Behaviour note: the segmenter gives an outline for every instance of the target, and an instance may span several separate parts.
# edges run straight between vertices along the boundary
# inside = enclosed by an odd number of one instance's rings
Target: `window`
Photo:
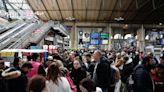
[[[114,37],[114,39],[123,39],[123,36],[120,34],[115,34]]]
[[[124,37],[124,39],[132,38],[134,36],[131,34],[126,34]]]

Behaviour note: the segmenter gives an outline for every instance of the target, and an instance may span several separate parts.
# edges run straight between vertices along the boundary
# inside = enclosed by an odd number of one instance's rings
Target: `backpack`
[[[133,71],[129,76],[126,81],[127,92],[134,92],[134,75],[136,71],[139,66],[138,64],[133,70]]]

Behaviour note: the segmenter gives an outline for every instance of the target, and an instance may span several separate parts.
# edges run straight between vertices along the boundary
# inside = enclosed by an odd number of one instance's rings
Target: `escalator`
[[[7,23],[9,24],[3,25],[0,29],[0,34],[2,34],[15,27],[18,26],[18,25],[23,23],[23,20],[17,20],[11,23]]]
[[[37,44],[40,43],[41,40],[45,38],[45,37],[48,33],[51,28],[56,32],[57,30],[61,30],[60,31],[57,31],[61,34],[66,35],[66,33],[64,33],[63,29],[61,29],[61,26],[57,26],[53,21],[50,21],[46,23],[41,22],[43,21],[33,20],[29,20],[31,21],[27,21],[21,24],[18,25],[20,26],[15,27],[12,29],[2,34],[0,34],[0,50],[5,49],[22,49],[27,47],[27,45],[31,44],[29,43],[33,43]]]
[[[11,48],[14,43],[15,45],[15,42],[19,41],[20,38],[25,34],[31,32],[31,30],[34,30],[39,27],[37,26],[40,25],[37,21],[26,21],[22,24],[19,24],[19,26],[15,27],[12,29],[0,35],[0,50],[5,49],[10,47]]]
[[[32,23],[30,24],[18,33],[13,36],[12,38],[16,39],[18,39],[13,42],[15,43],[12,43],[9,47],[8,45],[7,49],[19,49],[24,48],[28,45],[26,44],[29,44],[31,35],[32,35],[33,31],[34,31],[39,28],[44,24],[42,23]]]
[[[27,23],[22,23],[24,24],[21,24],[13,28],[14,29],[9,30],[4,33],[0,34],[0,42],[2,42],[6,40],[8,38],[9,38],[14,34],[18,32],[18,30],[19,30],[27,25]]]
[[[48,22],[43,25],[43,26],[38,29],[40,31],[37,31],[37,30],[33,32],[30,38],[30,43],[36,43],[36,44],[40,42],[44,37],[45,39],[45,37],[48,33],[49,29],[54,26],[54,23],[51,21]]]

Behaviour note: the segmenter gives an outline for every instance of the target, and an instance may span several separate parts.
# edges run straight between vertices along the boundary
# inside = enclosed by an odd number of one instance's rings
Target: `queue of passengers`
[[[26,58],[28,58],[26,62],[21,60],[19,57],[15,57],[14,61],[12,66],[10,67],[5,66],[5,61],[0,57],[0,92],[164,92],[164,50],[161,50],[161,54],[159,59],[151,52],[146,53],[142,52],[130,51],[125,51],[117,52],[113,51],[97,50],[93,51],[89,50],[69,51],[66,50],[61,53],[49,54],[46,64],[44,64],[40,61],[38,53],[34,53]]]

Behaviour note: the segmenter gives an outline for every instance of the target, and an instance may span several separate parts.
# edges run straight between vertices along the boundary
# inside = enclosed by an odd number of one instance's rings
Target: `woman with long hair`
[[[60,72],[59,66],[57,65],[58,64],[54,62],[50,64],[48,68],[47,77],[48,81],[46,83],[46,87],[47,85],[48,92],[72,92],[72,91],[68,82],[66,78],[65,77],[61,77]]]

